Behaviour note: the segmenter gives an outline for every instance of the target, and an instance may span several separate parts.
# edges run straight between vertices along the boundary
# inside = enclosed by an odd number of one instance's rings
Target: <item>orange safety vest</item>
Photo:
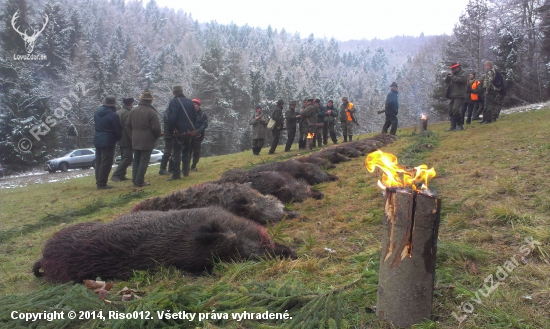
[[[351,109],[353,107],[353,103],[349,102],[351,103],[348,103],[348,108],[346,109],[346,113],[348,121],[353,121],[353,118],[351,112],[348,110]]]
[[[477,89],[477,85],[478,86],[480,82],[478,80],[474,80],[474,81],[471,88],[473,89],[471,90],[473,90]],[[479,99],[479,95],[477,94],[471,93],[471,100],[477,101]]]

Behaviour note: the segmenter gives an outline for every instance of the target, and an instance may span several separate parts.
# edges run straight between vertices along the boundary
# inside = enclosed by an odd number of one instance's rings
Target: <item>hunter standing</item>
[[[279,99],[274,110],[273,110],[271,118],[275,120],[275,124],[272,129],[272,133],[273,139],[270,150],[269,150],[268,154],[274,154],[280,139],[281,130],[283,129],[283,111],[284,101],[281,99]]]
[[[118,144],[120,151],[121,155],[121,159],[114,173],[112,174],[111,179],[112,181],[117,182],[128,180],[126,176],[127,172],[127,168],[132,164],[133,158],[133,154],[131,136],[131,132],[126,126],[126,122],[133,107],[134,102],[134,98],[123,98],[123,107],[117,111],[122,127],[123,127],[122,136]]]
[[[333,143],[333,144],[337,144],[337,141],[335,129],[335,118],[337,118],[339,113],[339,109],[335,108],[332,100],[328,100],[326,108],[326,114],[324,117],[323,132],[323,145],[327,145],[328,134],[330,133],[330,137]]]
[[[113,187],[107,183],[114,159],[115,149],[116,143],[121,139],[123,128],[121,124],[120,119],[116,112],[116,100],[115,96],[106,96],[101,107],[100,105],[94,115],[94,124],[95,128],[94,139],[94,145],[96,149],[95,170],[96,186],[98,190],[109,189]]]
[[[323,133],[324,119],[326,115],[326,111],[325,107],[322,106],[321,103],[320,99],[315,99],[314,101],[315,105],[317,108],[317,121],[316,126],[317,126],[315,134],[315,139],[313,142],[313,147],[316,147],[316,143],[320,148],[322,145],[323,137]]]
[[[391,125],[390,134],[395,136],[398,125],[398,117],[397,119],[399,105],[398,102],[398,86],[396,82],[393,82],[390,87],[391,87],[391,91],[388,93],[385,104],[385,110],[381,112],[385,112],[386,119],[382,129],[382,133],[387,133]]]
[[[301,113],[308,105],[308,99],[306,98],[302,101],[302,105],[300,109],[301,110],[296,111],[297,115],[297,118],[299,115],[298,124],[298,129],[299,141],[298,139],[299,150],[303,150],[306,146],[306,142],[302,134],[303,126],[303,117]]]
[[[445,79],[445,83],[447,84],[447,92],[446,97],[450,99],[449,108],[449,115],[451,126],[445,131],[463,130],[462,122],[460,118],[462,105],[467,94],[468,76],[459,63],[455,63],[451,65],[451,72],[448,73]]]
[[[173,131],[168,130],[168,112],[164,110],[163,117],[163,124],[164,130],[163,134],[164,144],[164,152],[162,157],[159,171],[159,175],[169,175],[173,170],[173,162],[171,157],[173,148]],[[168,166],[168,171],[167,169]]]
[[[197,136],[200,132],[196,128],[196,110],[191,100],[185,96],[181,85],[177,85],[172,87],[174,98],[169,103],[167,110],[168,114],[168,130],[173,132],[174,136],[172,140],[172,157],[173,167],[172,176],[167,180],[180,180],[182,171],[185,178],[189,175],[190,167],[190,156],[191,142],[193,137]],[[181,163],[181,172],[180,170]]]
[[[313,147],[316,132],[317,128],[317,123],[318,115],[317,117],[318,109],[317,105],[314,101],[314,99],[308,99],[306,108],[301,110],[302,121],[301,130],[301,139],[303,139],[305,143],[305,147],[311,150]]]
[[[291,101],[288,109],[285,113],[285,117],[287,130],[287,140],[285,148],[285,152],[289,152],[294,141],[296,132],[297,122],[301,117],[296,111],[296,101]]]
[[[196,126],[199,131],[199,135],[192,138],[190,153],[192,157],[191,171],[196,171],[196,165],[198,164],[200,157],[201,145],[204,139],[205,130],[208,126],[208,119],[206,114],[202,111],[201,106],[201,101],[195,97],[192,101],[196,112],[197,122]]]
[[[342,104],[340,107],[340,118],[342,131],[344,139],[344,142],[350,141],[351,143],[353,134],[352,130],[353,120],[353,116],[356,110],[353,106],[353,104],[349,102],[347,97],[342,97]]]
[[[491,60],[484,63],[484,67],[486,71],[486,76],[483,85],[485,89],[484,93],[485,97],[485,103],[482,122],[479,124],[485,124],[492,123],[493,116],[493,112],[495,107],[495,99],[499,92],[499,88],[495,86],[494,82],[496,77],[496,68]]]
[[[144,91],[141,96],[137,107],[130,112],[127,122],[127,126],[131,133],[133,153],[134,158],[132,172],[132,180],[135,187],[141,187],[151,185],[143,180],[146,173],[152,152],[155,146],[156,140],[161,136],[161,127],[157,111],[151,104],[155,99],[150,91]]]
[[[259,155],[261,150],[264,145],[265,140],[267,133],[267,117],[263,114],[261,105],[257,105],[255,110],[255,114],[253,118],[249,120],[249,124],[253,126],[252,137],[252,150],[254,155]]]

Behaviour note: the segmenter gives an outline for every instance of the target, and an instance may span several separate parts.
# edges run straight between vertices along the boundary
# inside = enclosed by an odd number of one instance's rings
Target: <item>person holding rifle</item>
[[[166,130],[173,133],[173,140],[172,155],[173,167],[172,176],[167,180],[180,180],[182,171],[185,178],[189,175],[190,165],[190,151],[192,138],[199,135],[199,130],[195,128],[197,121],[196,111],[192,101],[184,95],[182,85],[173,86],[173,93],[174,97],[170,102],[166,111],[168,112],[168,126]],[[181,171],[180,170],[181,163]]]
[[[391,125],[390,134],[395,135],[397,130],[398,122],[397,113],[398,115],[398,86],[396,82],[393,82],[390,87],[391,87],[391,91],[388,93],[385,104],[385,110],[377,111],[378,114],[385,113],[386,117],[385,122],[383,126],[382,133],[387,133]]]

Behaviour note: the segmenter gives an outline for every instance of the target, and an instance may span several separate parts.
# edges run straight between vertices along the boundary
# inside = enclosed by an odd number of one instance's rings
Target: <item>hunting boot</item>
[[[460,124],[456,126],[456,130],[458,131],[463,130],[463,125]]]
[[[352,143],[352,135],[347,136],[350,138],[348,138],[350,143],[351,141]]]
[[[173,174],[169,179],[168,177],[167,181],[177,180],[181,180],[181,176],[179,172],[176,174],[177,173],[173,173]]]
[[[456,130],[456,118],[452,117],[454,118],[450,118],[451,126],[447,129],[445,130],[446,132]]]
[[[166,169],[170,158],[170,155],[168,155],[164,154],[162,157],[160,166],[159,175],[169,175],[169,173]]]

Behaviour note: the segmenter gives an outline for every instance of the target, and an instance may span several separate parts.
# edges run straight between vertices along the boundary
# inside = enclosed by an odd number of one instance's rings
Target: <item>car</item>
[[[65,172],[69,169],[80,168],[87,169],[91,167],[95,167],[95,149],[91,148],[87,148],[81,149],[74,150],[64,155],[64,156],[47,161],[44,166],[44,170],[50,172],[48,173],[53,173],[59,170]]]
[[[154,149],[152,152],[152,154],[149,162],[152,163],[161,162],[163,154],[163,152],[159,150]],[[115,163],[118,164],[119,164],[121,160],[121,156],[117,156],[115,159]]]

